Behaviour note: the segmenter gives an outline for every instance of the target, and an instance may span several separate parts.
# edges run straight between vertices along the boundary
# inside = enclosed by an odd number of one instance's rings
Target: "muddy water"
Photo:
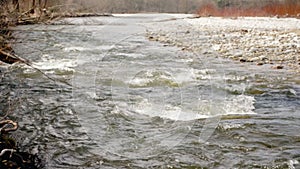
[[[148,40],[145,36],[148,24],[154,22],[162,22],[167,19],[187,16],[181,15],[135,14],[137,15],[117,15],[113,17],[75,18],[62,20],[53,25],[20,26],[16,28],[15,35],[18,39],[15,44],[16,53],[32,61],[33,65],[57,81],[53,82],[37,71],[27,66],[17,65],[3,69],[1,77],[1,91],[15,103],[14,115],[19,122],[22,147],[28,151],[40,153],[45,160],[47,168],[251,168],[298,168],[300,157],[300,104],[299,100],[300,80],[297,74],[283,70],[276,70],[245,64],[240,64],[214,57],[187,52],[171,46]]]

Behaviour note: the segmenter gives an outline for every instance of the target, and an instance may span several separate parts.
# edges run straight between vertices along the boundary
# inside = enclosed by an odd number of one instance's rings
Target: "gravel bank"
[[[259,66],[268,64],[271,68],[280,69],[287,69],[300,72],[300,20],[293,18],[278,18],[256,17],[227,18],[211,17],[202,17],[200,18],[192,18],[180,19],[154,23],[147,25],[148,29],[147,35],[150,40],[154,40],[180,47],[184,50],[190,50],[200,55],[210,55],[222,57],[244,62],[252,62]]]

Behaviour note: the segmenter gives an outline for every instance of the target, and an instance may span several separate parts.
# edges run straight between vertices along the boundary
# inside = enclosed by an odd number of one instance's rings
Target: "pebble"
[[[267,57],[263,55],[261,55],[260,57],[259,55],[259,59],[262,61],[267,60]]]
[[[235,59],[236,58],[239,58],[243,56],[243,54],[241,53],[237,53],[233,55]]]
[[[261,60],[259,57],[253,57],[255,58],[250,58],[249,61],[251,62],[255,62]]]
[[[276,65],[278,66],[274,66],[271,68],[276,69],[283,69],[285,67],[281,65]]]
[[[264,64],[265,63],[259,62],[258,61],[257,65],[260,66]]]
[[[258,48],[257,48],[251,47],[253,48],[250,48],[249,52],[254,53],[256,53],[258,50]]]
[[[244,59],[240,59],[240,62],[246,62],[248,60]]]

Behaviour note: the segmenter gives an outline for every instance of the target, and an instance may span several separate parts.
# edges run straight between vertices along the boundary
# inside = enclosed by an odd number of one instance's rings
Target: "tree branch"
[[[16,153],[16,150],[12,149],[3,149],[0,154],[0,158],[2,156],[7,152],[11,152],[10,158],[15,151]]]

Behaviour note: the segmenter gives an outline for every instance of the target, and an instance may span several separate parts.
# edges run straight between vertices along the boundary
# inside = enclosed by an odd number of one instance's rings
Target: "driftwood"
[[[39,23],[40,19],[39,17],[21,17],[23,18],[19,18],[17,22],[17,25],[27,25]]]

